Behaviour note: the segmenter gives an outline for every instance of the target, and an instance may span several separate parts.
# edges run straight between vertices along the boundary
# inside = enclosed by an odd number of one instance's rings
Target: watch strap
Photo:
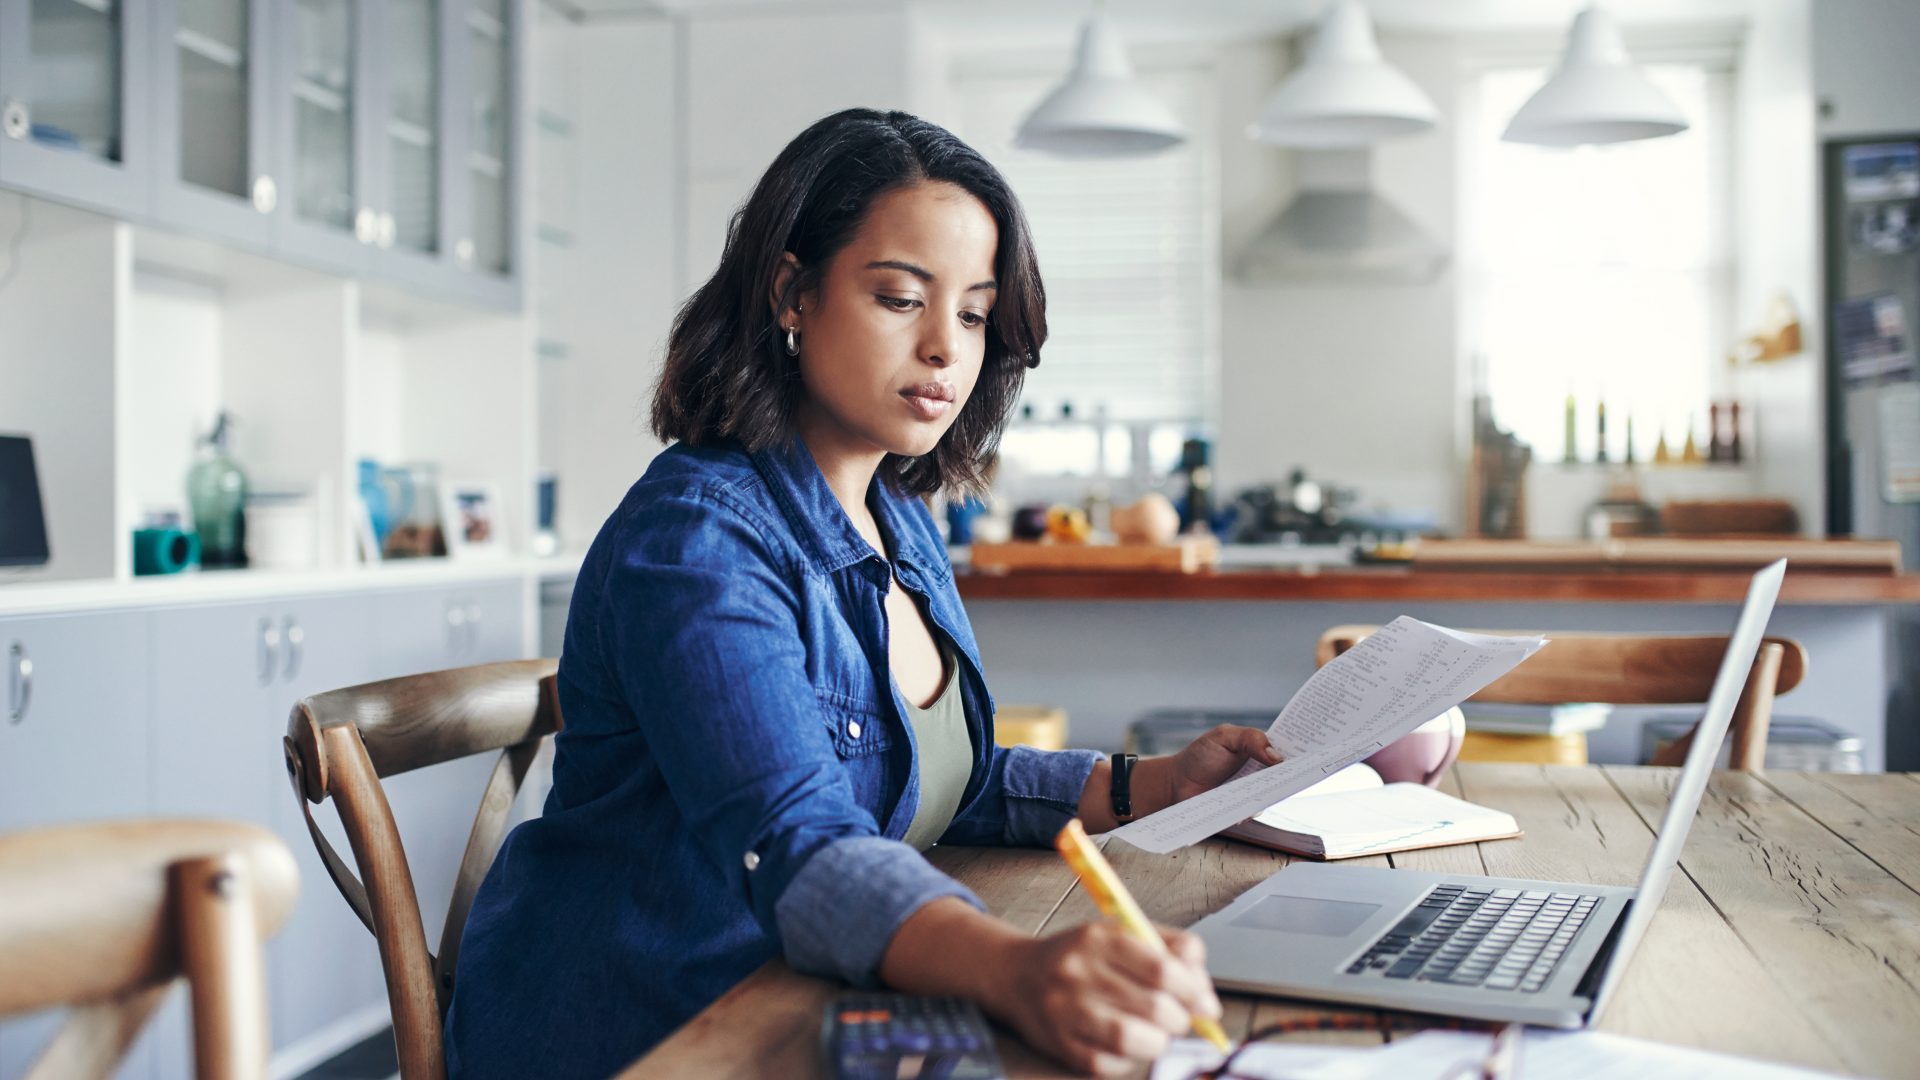
[[[1129,753],[1114,753],[1111,758],[1110,805],[1116,820],[1123,823],[1131,821],[1134,816],[1131,795],[1131,772],[1138,759],[1136,755]]]

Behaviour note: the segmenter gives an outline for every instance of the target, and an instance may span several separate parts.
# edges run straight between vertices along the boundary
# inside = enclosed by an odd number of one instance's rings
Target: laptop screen
[[[1617,987],[1633,951],[1661,903],[1708,782],[1735,707],[1751,669],[1785,576],[1786,561],[1782,558],[1755,574],[1726,650],[1696,734],[1672,792],[1638,888],[1594,1001],[1593,1015],[1598,1016],[1612,990]]]
[[[50,557],[40,492],[30,439],[22,436],[0,435],[0,566],[24,566],[45,564]]]

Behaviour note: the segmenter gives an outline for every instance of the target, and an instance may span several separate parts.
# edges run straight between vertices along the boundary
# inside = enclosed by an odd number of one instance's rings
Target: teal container
[[[132,542],[134,574],[142,576],[177,573],[199,562],[199,541],[197,535],[172,527],[135,529]]]

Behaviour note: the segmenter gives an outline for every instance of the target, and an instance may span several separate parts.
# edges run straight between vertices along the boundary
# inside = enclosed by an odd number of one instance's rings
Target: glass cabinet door
[[[0,178],[58,199],[122,214],[143,210],[140,169],[144,164],[144,125],[128,120],[129,104],[144,87],[147,3],[130,0],[12,0],[0,4]]]
[[[355,0],[290,0],[283,6],[281,91],[277,106],[282,109],[281,219],[277,243],[295,253],[358,269],[367,249],[381,238],[380,218],[364,197],[370,170],[364,158],[368,140],[362,132],[366,75],[370,67],[363,55],[363,19],[379,12],[381,4],[367,5]]]
[[[471,217],[456,254],[461,264],[493,275],[510,276],[515,270],[513,203],[513,94],[515,90],[509,0],[470,0],[467,19],[470,76],[468,121],[470,142],[466,165]]]
[[[156,198],[156,217],[186,230],[215,232],[263,243],[279,199],[278,185],[269,166],[264,103],[270,90],[263,58],[270,49],[266,0],[159,0],[159,49],[154,104],[161,182]]]
[[[442,154],[441,99],[443,82],[441,6],[438,0],[386,0],[383,67],[385,79],[384,186],[380,247],[437,257],[442,249],[441,158]]]

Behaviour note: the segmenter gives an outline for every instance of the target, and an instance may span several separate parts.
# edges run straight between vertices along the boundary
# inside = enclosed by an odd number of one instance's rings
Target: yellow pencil
[[[1055,846],[1104,915],[1118,920],[1126,930],[1161,954],[1167,954],[1166,942],[1150,923],[1077,819],[1072,819],[1056,836]],[[1197,1014],[1191,1017],[1193,1029],[1224,1052],[1232,1046],[1217,1021]]]

